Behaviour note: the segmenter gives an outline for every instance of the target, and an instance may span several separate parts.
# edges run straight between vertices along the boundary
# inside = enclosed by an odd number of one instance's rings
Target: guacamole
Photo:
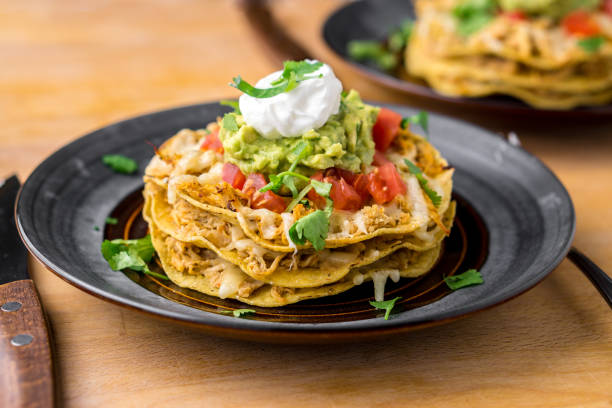
[[[572,11],[577,9],[594,10],[598,8],[602,0],[498,0],[500,7],[506,11],[517,10],[521,10],[531,14],[539,14],[555,18],[560,18]]]
[[[323,126],[317,129],[308,130],[299,137],[285,137],[277,139],[265,139],[252,127],[246,124],[242,116],[237,114],[229,114],[234,116],[238,129],[233,131],[222,126],[219,134],[224,150],[225,161],[236,164],[245,175],[256,173],[271,174],[287,170],[296,158],[292,151],[303,139],[311,143],[312,154],[302,160],[295,171],[308,176],[319,170],[336,167],[360,173],[362,164],[368,165],[372,162],[375,146],[372,137],[372,129],[378,115],[379,108],[363,104],[357,91],[351,90],[347,95],[342,97],[340,111],[336,114],[331,116]]]

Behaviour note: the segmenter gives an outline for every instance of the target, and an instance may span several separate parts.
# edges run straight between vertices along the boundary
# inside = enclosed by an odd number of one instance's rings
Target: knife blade
[[[0,380],[0,407],[51,407],[55,405],[56,395],[56,386],[49,333],[47,323],[37,291],[27,269],[27,252],[19,237],[15,223],[14,208],[20,185],[16,176],[11,176],[0,187],[0,367],[4,368]]]

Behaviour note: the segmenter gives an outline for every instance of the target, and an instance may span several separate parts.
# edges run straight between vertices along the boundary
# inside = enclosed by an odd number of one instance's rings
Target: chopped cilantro
[[[219,105],[228,106],[234,109],[234,113],[241,115],[240,107],[239,106],[239,102],[235,100],[221,100]]]
[[[401,128],[406,129],[409,124],[415,124],[419,126],[424,130],[427,135],[428,133],[428,113],[424,111],[420,111],[419,113],[409,117],[402,119],[401,124]]]
[[[302,140],[292,149],[290,156],[295,156],[295,159],[289,169],[289,170],[278,174],[269,176],[270,182],[265,186],[260,189],[260,192],[265,192],[271,190],[277,193],[284,184],[291,192],[294,198],[298,195],[298,191],[295,185],[294,176],[308,182],[310,178],[294,172],[295,169],[300,161],[310,155],[312,151],[312,146],[310,142]]]
[[[117,239],[110,241],[105,239],[101,246],[101,251],[103,256],[109,264],[112,269],[117,271],[128,268],[133,270],[138,271],[163,279],[169,279],[165,276],[154,272],[149,269],[147,263],[150,262],[155,252],[152,244],[150,234],[140,239],[125,240]]]
[[[102,162],[109,167],[114,171],[118,173],[127,174],[131,174],[135,173],[138,169],[138,165],[136,161],[132,159],[122,155],[114,154],[110,154],[102,156]]]
[[[288,92],[295,88],[301,82],[310,79],[318,78],[322,75],[308,75],[318,70],[323,64],[317,61],[284,61],[284,69],[280,77],[271,83],[272,88],[257,88],[245,81],[239,76],[234,78],[230,86],[234,87],[246,94],[252,97],[259,98],[267,98],[275,96],[285,92]]]
[[[332,184],[328,183],[322,182],[312,179],[310,181],[313,187],[318,194],[324,197],[329,197],[332,186]]]
[[[468,36],[478,31],[488,24],[495,17],[496,7],[495,0],[465,0],[453,9],[453,14],[457,22],[457,28],[459,33],[464,36]]]
[[[414,22],[410,19],[408,19],[403,22],[399,28],[391,32],[387,40],[387,44],[390,51],[397,53],[402,51],[406,45],[412,33]]]
[[[357,61],[373,61],[380,69],[387,70],[392,70],[398,65],[398,58],[392,53],[386,50],[382,44],[376,41],[366,40],[353,40],[348,43],[347,48],[348,55],[353,59]]]
[[[402,298],[400,297],[396,297],[396,298],[386,301],[371,301],[369,302],[371,306],[375,307],[376,309],[385,310],[385,315],[383,319],[388,320],[390,314],[395,305],[396,302]]]
[[[223,310],[220,312],[227,314],[233,314],[233,316],[238,318],[244,316],[244,315],[255,314],[256,312],[255,310],[251,309],[236,309],[234,310]]]
[[[450,289],[455,290],[465,287],[484,283],[482,276],[476,269],[470,269],[462,274],[444,277],[444,280]]]
[[[225,114],[222,120],[222,125],[224,129],[235,132],[239,130],[238,124],[237,123],[234,114],[228,113],[229,114]]]
[[[585,51],[588,53],[594,53],[598,51],[602,47],[605,42],[605,38],[601,36],[596,36],[592,37],[589,37],[578,40],[578,45]]]
[[[312,184],[308,184],[307,186],[302,189],[299,193],[290,203],[287,207],[285,211],[287,212],[291,212],[296,205],[302,201],[309,191],[313,188]]]
[[[289,230],[289,235],[293,243],[300,245],[304,245],[307,240],[311,242],[316,251],[322,250],[325,246],[325,240],[327,237],[329,226],[329,215],[327,211],[321,210],[317,210],[296,221]]]
[[[118,223],[118,219],[116,218],[111,217],[107,217],[105,221],[106,224],[115,225]]]
[[[435,192],[435,191],[428,187],[428,181],[423,175],[422,170],[408,159],[404,159],[404,161],[408,167],[411,174],[415,175],[421,186],[427,195],[431,200],[435,207],[439,206],[441,202],[442,197]]]
[[[96,231],[100,231],[100,228],[96,225],[94,225],[93,230]]]

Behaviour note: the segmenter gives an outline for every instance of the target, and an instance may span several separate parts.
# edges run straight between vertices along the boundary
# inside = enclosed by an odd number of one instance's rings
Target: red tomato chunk
[[[353,187],[342,178],[329,177],[325,177],[323,181],[332,184],[332,187],[330,193],[330,198],[332,199],[334,208],[339,210],[356,211],[362,207],[362,201],[361,197]]]
[[[222,154],[224,153],[223,145],[222,144],[218,137],[218,131],[214,131],[207,135],[205,139],[200,147],[203,150],[212,150]]]
[[[600,33],[600,29],[599,26],[591,14],[582,10],[577,10],[564,17],[562,21],[562,25],[567,32],[573,35],[587,37],[596,35]]]
[[[387,108],[381,108],[377,118],[377,120],[373,127],[372,133],[377,151],[385,152],[391,144],[399,131],[402,119],[401,115]]]
[[[392,200],[397,195],[406,193],[407,189],[399,173],[393,164],[390,162],[381,166],[368,175],[368,190],[377,204],[384,204]]]
[[[259,173],[253,173],[248,176],[241,190],[251,198],[251,207],[255,209],[260,209],[264,208],[281,214],[287,208],[287,200],[271,191],[267,191],[262,194],[259,190],[267,184],[265,177]]]
[[[222,174],[222,179],[236,189],[241,190],[245,184],[246,178],[239,168],[239,167],[231,163],[225,163],[223,167]]]

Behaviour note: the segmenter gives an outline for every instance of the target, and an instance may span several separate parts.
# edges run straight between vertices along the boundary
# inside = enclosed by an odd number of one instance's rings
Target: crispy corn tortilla
[[[313,288],[300,288],[296,289],[274,286],[255,281],[242,272],[234,265],[221,259],[212,251],[205,249],[200,249],[196,255],[186,253],[192,249],[190,244],[184,244],[165,234],[156,228],[155,224],[151,224],[150,230],[153,244],[160,260],[162,266],[170,280],[179,286],[191,289],[214,297],[230,297],[248,304],[263,307],[278,307],[304,300],[334,295],[345,291],[363,282],[371,280],[379,270],[355,270],[339,281],[331,284]],[[434,266],[440,253],[440,245],[427,251],[408,253],[404,253],[407,260],[399,272],[400,276],[414,277],[424,274]],[[233,286],[239,289],[230,294],[227,290],[226,286]],[[177,244],[182,250],[177,249]]]
[[[351,269],[370,264],[404,247],[416,251],[424,251],[438,245],[445,236],[444,230],[437,226],[420,238],[412,235],[400,236],[385,236],[335,249],[327,249],[318,252],[311,249],[290,253],[269,251],[244,235],[240,228],[209,213],[201,211],[187,203],[179,203],[173,207],[167,202],[165,190],[155,185],[147,185],[144,192],[146,205],[145,218],[164,233],[180,241],[190,243],[213,251],[222,258],[240,267],[243,272],[255,279],[274,285],[294,288],[322,286],[339,280],[348,274]],[[454,202],[446,212],[443,221],[446,229],[451,229],[455,208]]]

